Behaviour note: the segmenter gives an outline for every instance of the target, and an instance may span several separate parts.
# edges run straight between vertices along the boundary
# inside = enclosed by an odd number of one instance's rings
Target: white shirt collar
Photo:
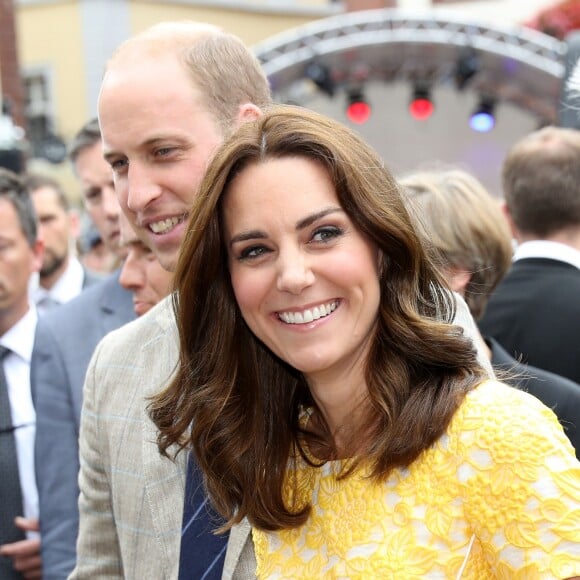
[[[35,336],[36,326],[38,318],[37,312],[35,307],[31,305],[27,313],[3,335],[0,338],[0,343],[12,352],[30,364]]]
[[[568,245],[553,241],[537,240],[525,242],[518,246],[513,257],[514,262],[522,259],[531,258],[544,258],[556,260],[564,262],[574,266],[580,270],[580,252]]]
[[[84,271],[82,266],[76,257],[71,256],[69,260],[68,266],[61,276],[50,291],[51,297],[60,303],[65,303],[79,295],[82,291],[84,276]]]
[[[78,296],[82,291],[84,279],[84,270],[77,257],[71,256],[67,267],[51,289],[47,290],[40,286],[37,277],[36,282],[32,282],[32,298],[35,304],[38,304],[44,297],[48,296],[58,303],[63,304]]]

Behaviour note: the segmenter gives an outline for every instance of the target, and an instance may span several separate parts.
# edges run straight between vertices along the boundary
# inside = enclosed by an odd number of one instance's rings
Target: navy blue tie
[[[217,580],[221,579],[227,546],[228,534],[215,535],[212,531],[220,525],[223,521],[212,509],[205,493],[200,471],[194,458],[190,455],[188,462],[187,470],[179,568],[179,580]]]

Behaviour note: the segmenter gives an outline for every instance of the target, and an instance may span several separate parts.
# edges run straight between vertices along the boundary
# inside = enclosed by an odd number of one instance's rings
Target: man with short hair
[[[85,270],[74,254],[75,241],[79,233],[79,217],[71,211],[68,199],[60,184],[52,178],[38,174],[28,174],[24,179],[25,184],[32,197],[39,225],[39,235],[44,245],[44,258],[37,282],[32,289],[32,298],[36,305],[38,312],[42,315],[50,308],[67,302],[80,294],[83,289],[100,280],[97,276]]]
[[[132,294],[135,316],[142,316],[157,304],[172,291],[173,273],[162,267],[153,251],[140,240],[127,220],[122,214],[120,221],[121,235],[121,247],[126,250],[126,256],[122,265],[119,280],[120,284]]]
[[[80,438],[81,465],[79,506],[81,515],[77,566],[71,578],[169,578],[174,579],[255,578],[255,559],[247,522],[231,530],[227,547],[213,543],[215,522],[201,523],[205,499],[194,505],[190,492],[203,486],[192,484],[196,470],[184,452],[174,458],[161,457],[156,444],[157,432],[147,412],[149,398],[168,386],[179,359],[177,330],[170,299],[166,299],[143,317],[106,337],[98,346],[87,373]],[[271,103],[268,83],[256,59],[239,39],[211,25],[189,22],[158,24],[121,45],[108,64],[99,96],[99,115],[105,155],[113,170],[115,187],[122,208],[137,234],[168,270],[174,270],[193,198],[215,149],[240,123],[254,119]],[[200,563],[211,552],[212,558]]]
[[[107,248],[115,254],[118,250],[120,242],[120,233],[119,218],[121,211],[114,189],[113,178],[109,165],[103,160],[101,134],[97,119],[92,119],[80,129],[71,143],[69,151],[69,157],[81,189],[81,195],[86,212],[94,224]]]
[[[30,391],[30,362],[37,318],[36,309],[29,299],[28,285],[31,275],[41,269],[43,244],[37,237],[37,223],[33,205],[26,187],[16,175],[0,168],[0,579],[5,580],[21,580],[25,578],[41,578],[40,540],[38,536],[38,497],[35,482],[33,455],[35,422],[35,414]]]
[[[505,212],[518,245],[514,255],[512,266],[489,300],[486,312],[480,324],[483,333],[492,336],[513,356],[527,363],[580,382],[580,131],[554,127],[547,127],[530,134],[519,141],[509,151],[503,166],[503,187],[505,199]]]
[[[156,25],[121,45],[107,65],[99,99],[99,114],[105,157],[113,170],[116,192],[124,212],[140,239],[152,248],[164,268],[174,270],[192,199],[214,150],[240,122],[257,117],[270,102],[269,86],[257,60],[239,39],[205,23],[175,22]],[[178,578],[187,454],[180,454],[175,462],[160,456],[156,443],[156,430],[147,413],[148,396],[167,386],[178,359],[176,327],[169,299],[164,301],[141,318],[103,340],[95,353],[85,383],[80,442],[81,464],[80,526],[77,566],[71,578],[115,577],[150,578]],[[255,578],[255,562],[247,531],[238,542],[231,542],[223,577],[228,577]],[[221,578],[225,544],[202,572],[193,567],[181,567],[182,578]],[[207,554],[213,533],[200,534],[191,548],[191,556],[198,560]]]
[[[78,530],[78,438],[82,397],[82,389],[89,360],[99,340],[109,332],[134,318],[132,294],[119,283],[120,270],[93,285],[76,298],[42,316],[37,327],[31,366],[31,385],[37,416],[35,456],[45,580],[59,580],[66,577],[74,567],[76,555],[75,547]],[[102,144],[98,125],[94,119],[81,128],[72,143],[70,157],[81,186],[85,206],[107,247],[117,254],[120,263],[124,251],[120,247],[120,221],[121,212],[113,187],[111,171],[101,154]]]

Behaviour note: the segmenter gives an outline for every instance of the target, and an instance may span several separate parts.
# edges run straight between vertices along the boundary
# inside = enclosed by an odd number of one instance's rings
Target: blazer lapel
[[[119,282],[120,269],[107,279],[103,286],[99,302],[100,315],[100,322],[103,332],[103,336],[135,318],[132,300],[132,294],[121,286]]]
[[[147,503],[151,511],[152,523],[166,559],[164,567],[168,572],[167,578],[178,578],[179,556],[187,460],[187,453],[181,452],[175,461],[161,457],[156,444],[157,430],[147,415],[145,400],[143,406],[143,440],[142,444],[143,464]],[[179,354],[178,336],[170,297],[164,300],[157,308],[157,315],[153,324],[157,325],[157,332],[152,332],[142,347],[145,351],[141,360],[156,361],[142,370],[142,376],[135,378],[143,385],[148,385],[148,391],[143,393],[144,398],[151,396],[169,384],[170,377],[174,374]],[[227,580],[255,578],[255,561],[249,523],[245,520],[231,530],[225,560],[223,578]],[[169,454],[175,453],[175,449],[170,449]]]
[[[142,445],[143,471],[147,504],[151,511],[152,525],[161,544],[161,552],[166,558],[165,568],[168,572],[167,578],[176,578],[178,569],[186,467],[186,453],[180,453],[175,461],[161,456],[157,447],[157,429],[148,416],[146,399],[167,386],[174,373],[178,357],[177,330],[172,316],[171,302],[166,299],[157,307],[157,316],[150,322],[157,326],[157,330],[151,333],[142,347],[144,351],[140,358],[151,363],[141,370],[142,375],[136,378],[140,384],[146,386],[143,393],[143,420]],[[171,458],[175,450],[170,448],[169,453]]]
[[[233,527],[230,531],[228,545],[226,553],[222,580],[230,580],[255,578],[255,562],[251,537],[251,526],[245,518],[241,523]]]

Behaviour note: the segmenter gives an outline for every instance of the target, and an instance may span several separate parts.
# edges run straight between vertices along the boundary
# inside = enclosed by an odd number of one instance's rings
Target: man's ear
[[[460,268],[456,267],[448,267],[447,270],[447,280],[452,290],[456,292],[462,296],[465,296],[465,290],[471,279],[472,275],[470,271]]]
[[[514,222],[509,209],[505,200],[500,202],[500,208],[508,224],[511,234],[514,239],[519,240],[520,236],[519,232]]]
[[[246,103],[240,106],[236,120],[238,125],[244,122],[258,119],[262,115],[262,111],[259,107],[252,103]]]
[[[39,238],[34,244],[31,249],[32,255],[33,257],[31,267],[31,273],[35,272],[39,272],[42,266],[44,256],[44,252],[45,248],[44,241]]]
[[[81,222],[79,212],[75,209],[70,209],[68,215],[69,220],[71,237],[76,241],[77,241],[80,235],[81,231]]]

